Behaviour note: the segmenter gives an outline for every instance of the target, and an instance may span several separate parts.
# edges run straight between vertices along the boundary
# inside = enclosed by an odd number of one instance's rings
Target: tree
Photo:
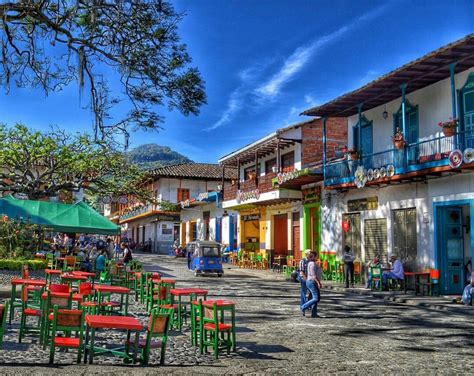
[[[0,84],[8,89],[13,81],[19,87],[39,87],[47,94],[52,91],[58,91],[75,80],[81,89],[87,86],[90,98],[90,108],[94,115],[94,135],[96,140],[104,140],[122,131],[128,139],[130,125],[144,129],[158,129],[163,117],[156,113],[155,107],[166,105],[170,110],[176,109],[186,115],[199,113],[199,107],[206,102],[202,79],[198,70],[189,66],[191,59],[184,44],[180,43],[177,27],[184,15],[176,13],[172,5],[165,0],[19,0],[6,2],[0,5],[1,27],[3,31],[0,56]],[[115,76],[119,80],[124,93],[124,97],[112,97],[108,83],[103,77],[105,65],[111,68]],[[112,120],[110,110],[128,97],[132,106],[123,119]]]
[[[63,131],[54,129],[46,133],[31,130],[23,125],[17,125],[11,129],[3,125],[0,129],[0,193],[7,194],[24,194],[30,199],[38,199],[51,197],[66,192],[77,192],[82,189],[87,193],[94,195],[114,197],[132,195],[143,202],[153,202],[152,192],[146,189],[143,184],[137,184],[137,181],[145,181],[145,175],[138,167],[128,162],[124,153],[115,150],[102,143],[97,143],[88,134],[68,134]]]

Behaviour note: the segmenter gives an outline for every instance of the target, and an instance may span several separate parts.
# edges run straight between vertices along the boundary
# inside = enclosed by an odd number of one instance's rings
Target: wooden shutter
[[[365,261],[372,260],[377,254],[385,263],[387,260],[387,219],[368,219],[364,221],[365,229],[364,233],[365,247]]]
[[[398,255],[401,261],[405,263],[409,270],[415,270],[416,266],[417,252],[417,242],[416,219],[416,208],[409,208],[411,209],[393,210],[393,247],[394,253]]]

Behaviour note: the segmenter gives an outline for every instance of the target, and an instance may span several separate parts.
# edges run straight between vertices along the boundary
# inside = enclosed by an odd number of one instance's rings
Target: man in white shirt
[[[391,255],[390,262],[391,260],[392,266],[392,267],[390,271],[384,271],[382,275],[382,279],[383,285],[386,288],[388,285],[388,279],[393,279],[404,280],[404,270],[403,265],[396,255]]]

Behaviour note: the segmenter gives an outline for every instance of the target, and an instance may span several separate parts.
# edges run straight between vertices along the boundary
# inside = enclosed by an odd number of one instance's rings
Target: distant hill
[[[192,163],[193,161],[181,154],[171,149],[170,147],[157,145],[157,144],[152,143],[150,144],[144,144],[133,149],[128,152],[131,161],[144,169],[150,169],[173,164],[184,163]]]

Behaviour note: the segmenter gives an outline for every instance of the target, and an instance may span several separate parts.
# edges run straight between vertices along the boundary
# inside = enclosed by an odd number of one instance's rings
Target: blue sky
[[[298,115],[304,110],[356,88],[405,63],[474,31],[474,1],[406,0],[385,1],[249,0],[174,0],[177,10],[188,13],[180,26],[180,34],[205,81],[208,104],[202,107],[200,116],[185,117],[178,113],[160,109],[160,113],[167,117],[161,132],[134,132],[131,137],[131,147],[150,142],[168,146],[198,162],[217,162],[218,158],[271,132],[277,128],[308,119]],[[62,91],[45,97],[42,93],[29,89],[12,89],[8,95],[0,94],[1,121],[10,125],[20,122],[37,129],[47,129],[51,124],[72,130],[91,131],[92,117],[81,103],[77,86],[72,85]]]

